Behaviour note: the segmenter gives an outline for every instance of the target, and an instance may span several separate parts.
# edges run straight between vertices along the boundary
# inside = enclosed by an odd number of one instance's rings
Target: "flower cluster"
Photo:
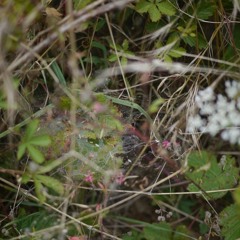
[[[195,115],[188,118],[187,129],[188,132],[192,133],[196,131],[207,132],[214,136],[220,132],[222,139],[228,141],[232,144],[240,144],[240,82],[232,81],[227,81],[225,84],[225,95],[219,94],[215,94],[212,87],[208,87],[205,90],[199,91],[195,99],[195,103],[199,110],[199,113]]]
[[[163,221],[163,222],[172,217],[173,214],[170,210],[169,212],[164,208],[166,207],[161,207],[160,209],[156,209],[155,212],[155,213],[159,215],[157,219],[159,220],[157,221]]]

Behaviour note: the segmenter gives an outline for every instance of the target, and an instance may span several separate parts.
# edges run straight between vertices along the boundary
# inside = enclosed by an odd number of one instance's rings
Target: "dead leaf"
[[[58,23],[61,19],[62,14],[56,9],[54,8],[47,7],[45,10],[47,16],[46,17],[46,22],[50,28],[51,27],[57,25]]]

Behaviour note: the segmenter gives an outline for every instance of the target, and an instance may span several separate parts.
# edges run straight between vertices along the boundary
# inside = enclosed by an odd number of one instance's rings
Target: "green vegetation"
[[[240,189],[239,185],[240,109],[240,53],[239,0],[188,1],[184,0],[81,0],[65,1],[49,0],[35,1],[3,0],[0,4],[0,141],[0,227],[0,239],[65,239],[72,240],[95,239],[151,240],[166,239],[174,240],[187,239],[222,239],[233,240],[240,239]]]

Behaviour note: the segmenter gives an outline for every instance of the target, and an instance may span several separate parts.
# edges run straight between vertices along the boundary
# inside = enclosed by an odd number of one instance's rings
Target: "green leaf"
[[[163,2],[157,3],[157,6],[159,10],[162,14],[164,14],[168,16],[172,16],[176,13],[176,9],[174,7],[170,2],[166,1],[161,1]]]
[[[191,47],[195,47],[196,45],[196,37],[194,37],[187,35],[188,36],[184,36],[182,37],[183,41]]]
[[[61,69],[60,68],[57,62],[56,61],[56,60],[52,62],[51,67],[53,71],[58,79],[60,84],[66,86],[66,81]]]
[[[163,98],[159,98],[155,100],[154,100],[149,107],[148,111],[150,112],[148,113],[155,113],[159,110],[159,106],[163,104],[165,101]]]
[[[129,60],[125,57],[122,57],[121,60],[121,64],[122,66],[126,66],[128,61]]]
[[[60,165],[64,163],[63,162],[62,160],[55,159],[57,160],[47,161],[45,165],[41,166],[37,171],[38,174],[43,174],[49,172]]]
[[[106,24],[106,20],[103,18],[99,18],[96,26],[96,31],[100,31],[98,30],[102,29],[102,27]],[[104,47],[106,46],[104,45],[103,45]]]
[[[30,141],[28,142],[31,144],[41,146],[48,146],[51,142],[51,138],[47,135],[39,135],[41,136],[36,136],[32,137]]]
[[[152,22],[156,22],[160,20],[161,18],[161,14],[159,10],[158,9],[155,4],[151,4],[151,6],[148,11],[150,18]]]
[[[62,195],[64,192],[64,188],[61,182],[56,179],[55,178],[43,175],[36,175],[35,178],[36,179],[49,188],[53,190],[60,195]]]
[[[159,222],[161,223],[149,224],[144,228],[143,233],[145,238],[149,240],[159,240],[161,235],[161,239],[171,239],[172,231],[172,230],[169,224],[165,222]]]
[[[102,50],[104,58],[105,60],[107,55],[107,50],[105,46],[106,45],[104,45],[101,43],[96,41],[92,41],[92,45],[91,43],[92,47],[94,47]]]
[[[131,235],[127,234],[124,235],[122,239],[125,240],[133,240],[140,239],[138,240],[143,239],[141,237],[141,233],[134,230],[133,230],[129,233],[131,233]]]
[[[172,59],[169,55],[165,54],[167,55],[164,55],[164,62],[171,63],[172,63]]]
[[[149,2],[145,0],[141,0],[143,1],[140,1],[137,3],[135,8],[137,12],[141,13],[145,13],[148,12],[148,11],[152,4]]]
[[[25,173],[22,175],[21,182],[24,184],[28,183],[31,179],[31,176],[27,173]]]
[[[17,159],[20,160],[24,154],[26,150],[26,144],[23,143],[18,146]]]
[[[29,144],[28,146],[27,144],[27,149],[29,154],[33,161],[34,161],[39,164],[43,163],[45,159],[44,160],[44,155],[36,148],[33,146]]]
[[[206,20],[210,18],[212,16],[213,16],[215,9],[216,11],[216,5],[212,3],[210,2],[212,1],[200,1],[197,8],[196,17],[200,19]]]
[[[240,238],[240,221],[239,206],[235,204],[232,204],[223,210],[220,214],[220,225],[222,226],[222,230],[221,232],[224,237],[225,240],[235,240]]]
[[[34,135],[37,130],[39,124],[39,120],[37,119],[32,120],[29,124],[28,124],[25,135],[24,136],[24,141],[26,141],[26,142],[30,139],[31,139],[33,135]]]
[[[175,45],[174,46],[178,47],[180,42],[179,39],[179,34],[176,32],[172,33],[168,38],[166,44],[169,44],[174,43]]]
[[[46,197],[43,192],[43,187],[42,183],[38,180],[34,178],[35,191],[38,198],[41,203],[45,202],[46,201]]]
[[[126,38],[123,42],[122,46],[124,50],[127,50],[129,47],[129,43],[127,39]]]
[[[6,99],[5,95],[4,97],[3,94],[0,90],[0,108],[5,109],[7,109],[8,105]]]
[[[108,58],[108,59],[110,62],[114,62],[117,61],[117,57],[116,54],[111,54]]]
[[[191,236],[193,237],[193,235],[185,225],[181,225],[177,226],[177,227],[174,232],[173,240],[181,240],[192,239]]]
[[[191,153],[188,158],[188,164],[189,170],[185,175],[194,182],[188,185],[188,190],[193,192],[198,191],[202,191],[228,189],[234,187],[239,178],[239,169],[235,165],[235,160],[231,157],[227,155],[226,160],[224,163],[218,163],[215,155],[205,151],[200,152],[196,151]],[[227,192],[208,193],[205,198],[212,199],[217,199],[223,197]]]
[[[176,47],[178,48],[175,48],[169,51],[168,54],[170,56],[174,58],[178,58],[183,56],[186,52],[186,50],[185,49],[181,47]]]
[[[57,221],[57,214],[51,212],[46,210],[39,210],[32,213],[28,212],[21,216],[18,215],[14,220],[14,222],[17,227],[17,229],[30,229],[36,231],[50,227],[56,225]],[[29,237],[27,237],[23,239],[37,239],[34,237],[35,238]]]
[[[80,10],[87,6],[89,3],[93,2],[93,0],[83,0],[85,1],[79,0],[75,0],[73,1],[74,5],[74,9],[76,10]]]
[[[200,50],[203,49],[205,49],[207,46],[207,41],[206,40],[201,33],[198,32],[197,35],[197,39],[196,37],[197,43],[197,45]]]
[[[237,205],[240,207],[240,187],[238,187],[233,194],[234,199]]]

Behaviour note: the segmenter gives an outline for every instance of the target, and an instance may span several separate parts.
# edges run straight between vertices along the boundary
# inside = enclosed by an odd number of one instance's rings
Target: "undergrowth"
[[[0,67],[1,71],[0,106],[1,121],[0,128],[0,197],[0,239],[122,239],[126,240],[189,239],[221,239],[234,240],[240,238],[239,146],[240,142],[240,95],[239,56],[240,52],[239,1],[235,0],[188,1],[182,0],[119,0],[27,1],[12,0],[0,2]]]

